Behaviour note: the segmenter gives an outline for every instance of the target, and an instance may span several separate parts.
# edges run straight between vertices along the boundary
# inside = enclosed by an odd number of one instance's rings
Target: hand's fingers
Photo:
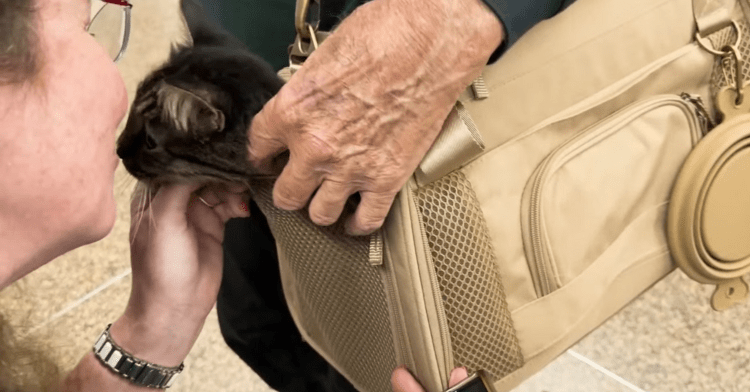
[[[322,182],[322,175],[318,172],[312,169],[306,164],[295,159],[291,159],[275,183],[273,191],[273,197],[274,205],[278,208],[286,210],[296,210],[300,209],[306,205],[312,194]]]
[[[348,198],[352,194],[352,189],[348,185],[328,180],[323,182],[313,197],[309,207],[309,214],[312,221],[316,224],[324,226],[330,225],[336,222],[341,214]]]
[[[212,208],[219,206],[223,201],[218,195],[217,193],[207,188],[204,188],[196,192],[196,199],[207,207]]]
[[[224,223],[232,218],[249,217],[250,213],[247,201],[243,195],[235,194],[230,194],[220,204],[212,209]]]
[[[413,377],[409,371],[404,367],[399,367],[392,372],[391,382],[392,388],[394,392],[424,392],[424,390],[417,380]]]
[[[194,229],[211,237],[216,242],[220,245],[223,241],[224,227],[224,222],[213,209],[207,206],[199,200],[197,195],[193,195],[189,202],[189,206],[185,214],[189,223]]]
[[[238,196],[241,197],[247,193],[248,189],[246,185],[240,184],[226,184],[223,183],[219,184],[209,184],[197,191],[196,194],[202,198],[210,206],[214,206],[229,201],[230,198]]]
[[[452,387],[456,385],[468,377],[468,373],[466,368],[464,367],[459,367],[461,368],[456,368],[452,370],[450,374],[449,387]]]
[[[251,164],[262,169],[270,160],[287,148],[284,138],[286,128],[278,121],[273,121],[278,118],[275,109],[276,105],[276,99],[272,99],[266,105],[253,119],[248,135],[248,156]]]
[[[156,217],[164,213],[164,218],[170,217],[179,219],[183,218],[191,200],[193,192],[200,188],[201,185],[196,183],[180,183],[176,184],[170,184],[162,186],[152,200],[151,207]]]
[[[366,235],[375,231],[381,227],[389,211],[394,198],[395,194],[364,192],[360,192],[361,196],[361,200],[354,215],[350,218],[346,225],[346,232],[351,235]]]

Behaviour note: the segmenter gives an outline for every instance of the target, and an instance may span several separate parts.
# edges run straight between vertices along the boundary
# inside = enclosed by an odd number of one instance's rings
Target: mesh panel
[[[715,62],[711,81],[712,93],[714,97],[720,88],[725,86],[734,84],[735,76],[735,68],[733,55],[721,58],[717,58]],[[746,82],[750,81],[750,61],[748,61],[750,54],[750,25],[743,19],[738,22],[742,36],[740,43],[739,50],[745,60],[742,67],[743,79]],[[726,45],[730,45],[736,43],[736,32],[733,26],[729,26],[713,34],[708,37],[715,49],[720,50]]]
[[[482,369],[495,378],[500,378],[521,367],[523,360],[506,300],[501,278],[495,266],[495,259],[483,216],[469,182],[459,170],[426,187],[416,191],[415,195],[429,245],[443,300],[452,343],[453,355],[457,366],[465,366],[471,371]]]
[[[392,370],[397,366],[385,293],[378,269],[368,264],[369,237],[351,237],[344,234],[343,224],[338,223],[329,227],[316,227],[307,217],[307,211],[286,212],[273,207],[271,194],[272,184],[268,183],[254,188],[256,192],[254,199],[266,216],[275,238],[285,256],[296,283],[295,287],[300,297],[299,309],[300,321],[318,345],[366,391],[391,391],[389,379]]]

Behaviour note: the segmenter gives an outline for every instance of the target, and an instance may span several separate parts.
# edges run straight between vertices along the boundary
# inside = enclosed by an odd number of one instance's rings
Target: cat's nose
[[[129,151],[130,150],[123,145],[118,145],[116,152],[119,158],[122,159],[126,159],[134,155],[133,153]]]
[[[123,160],[135,157],[138,151],[139,145],[135,139],[122,137],[118,140],[116,152],[119,157]]]

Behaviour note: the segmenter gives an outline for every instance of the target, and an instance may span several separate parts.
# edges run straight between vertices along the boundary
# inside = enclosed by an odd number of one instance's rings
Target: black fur
[[[152,181],[202,178],[221,181],[244,182],[257,173],[249,163],[247,156],[247,132],[254,116],[281,87],[283,83],[265,61],[248,51],[242,43],[208,19],[197,4],[190,0],[182,2],[194,45],[176,47],[165,65],[156,70],[139,85],[125,129],[119,138],[117,152],[128,171],[140,180]],[[165,116],[169,111],[162,107],[160,99],[166,94],[185,94],[175,101],[182,103],[172,116]],[[215,129],[220,122],[206,116],[215,116],[217,112],[222,116],[223,129]],[[181,121],[189,125],[185,130],[176,125]]]

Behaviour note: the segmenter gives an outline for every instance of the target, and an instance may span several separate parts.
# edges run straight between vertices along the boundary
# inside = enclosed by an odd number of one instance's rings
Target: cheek
[[[83,49],[74,64],[68,64],[68,71],[59,73],[66,75],[66,79],[59,79],[61,83],[60,90],[67,93],[61,95],[68,98],[62,104],[67,106],[59,125],[67,129],[65,138],[70,142],[68,151],[60,160],[68,164],[68,174],[61,177],[71,179],[68,187],[70,206],[76,206],[78,226],[85,232],[79,233],[85,242],[95,241],[107,235],[114,224],[116,209],[113,192],[114,184],[114,172],[118,162],[115,152],[116,129],[126,113],[128,102],[124,83],[114,63],[95,46]]]

